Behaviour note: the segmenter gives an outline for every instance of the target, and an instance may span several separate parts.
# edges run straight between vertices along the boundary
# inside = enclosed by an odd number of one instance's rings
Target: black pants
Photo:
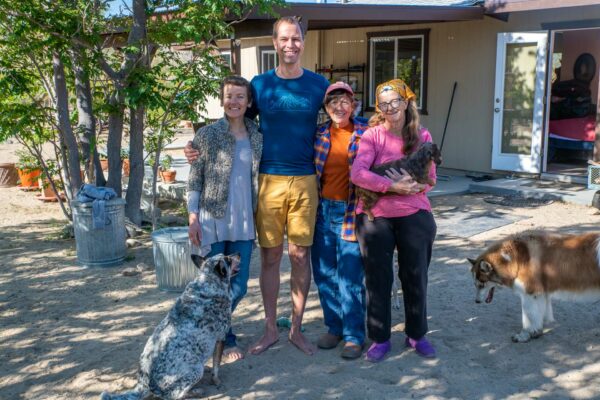
[[[436,226],[432,213],[422,210],[407,217],[387,218],[380,217],[371,222],[365,214],[358,215],[356,231],[364,264],[367,294],[367,318],[368,338],[379,343],[389,340],[391,333],[391,291],[393,283],[393,257],[394,247],[398,252],[399,276],[402,286],[405,314],[405,334],[414,339],[419,339],[425,335],[428,330],[426,301],[427,295],[428,269],[431,258],[433,242],[436,234]]]

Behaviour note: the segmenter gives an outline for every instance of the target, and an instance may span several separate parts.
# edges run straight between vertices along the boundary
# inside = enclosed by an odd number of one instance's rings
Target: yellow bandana
[[[400,79],[394,79],[383,83],[377,86],[376,91],[376,107],[378,110],[378,96],[382,93],[386,91],[391,90],[399,94],[403,99],[408,101],[416,98],[416,95],[404,81]]]

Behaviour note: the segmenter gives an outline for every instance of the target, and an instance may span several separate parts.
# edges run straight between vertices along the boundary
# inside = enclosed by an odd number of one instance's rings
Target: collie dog
[[[471,270],[476,288],[476,302],[480,303],[485,295],[485,303],[491,303],[496,285],[510,288],[521,298],[522,316],[522,330],[511,337],[514,342],[525,342],[542,335],[544,322],[554,322],[551,300],[552,297],[570,300],[594,300],[600,298],[600,234],[592,233],[573,235],[563,235],[541,232],[526,232],[509,237],[494,244],[475,259],[468,259],[472,266]]]

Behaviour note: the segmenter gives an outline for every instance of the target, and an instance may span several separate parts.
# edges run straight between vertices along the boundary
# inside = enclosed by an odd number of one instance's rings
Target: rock
[[[146,271],[150,271],[154,269],[154,268],[142,262],[137,264],[136,269],[141,272]]]
[[[152,213],[150,210],[146,210],[142,209],[142,221],[145,222],[152,223]],[[158,208],[154,208],[154,212],[157,220],[161,218],[161,210]]]
[[[177,224],[179,218],[175,215],[165,215],[160,218],[160,223],[167,225]]]
[[[126,241],[126,246],[129,248],[138,247],[144,244],[140,241],[135,239],[129,238]]]
[[[141,272],[136,268],[132,267],[128,267],[123,270],[122,273],[123,276],[134,276],[139,274]]]
[[[125,227],[127,232],[127,236],[131,238],[138,236],[143,233],[143,230],[139,226],[132,222],[129,218],[125,218]]]

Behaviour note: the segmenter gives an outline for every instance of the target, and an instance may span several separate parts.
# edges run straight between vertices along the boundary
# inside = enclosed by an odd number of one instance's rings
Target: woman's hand
[[[184,154],[187,159],[188,163],[190,164],[197,160],[199,156],[199,151],[193,148],[192,146],[192,142],[190,141],[189,140],[184,148]]]
[[[386,171],[386,176],[393,181],[392,185],[389,187],[388,191],[403,195],[411,195],[419,193],[426,189],[426,185],[417,183],[407,172],[407,171],[403,169],[399,172],[393,168]]]
[[[196,246],[200,246],[202,238],[202,232],[200,224],[198,220],[198,214],[194,213],[189,213],[189,223],[188,236],[192,243]]]

